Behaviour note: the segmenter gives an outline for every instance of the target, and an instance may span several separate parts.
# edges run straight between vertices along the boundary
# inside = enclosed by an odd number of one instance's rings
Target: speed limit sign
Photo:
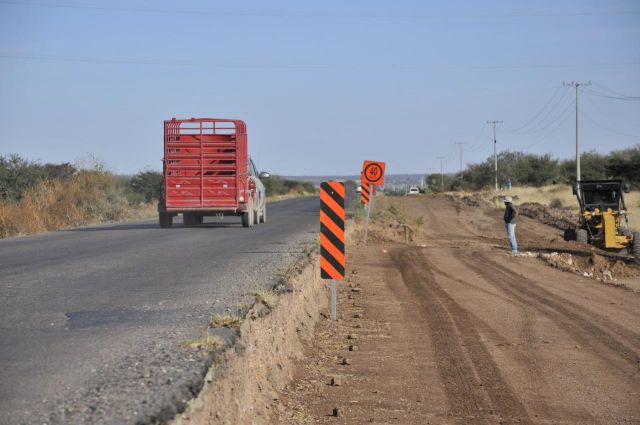
[[[384,184],[384,178],[385,164],[384,162],[374,161],[365,160],[363,165],[362,174],[362,181],[374,185],[380,185]]]

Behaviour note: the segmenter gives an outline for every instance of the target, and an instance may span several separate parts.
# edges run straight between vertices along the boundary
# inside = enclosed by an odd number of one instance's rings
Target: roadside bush
[[[103,171],[84,170],[65,180],[57,179],[39,180],[36,185],[24,191],[19,200],[0,200],[0,237],[49,231],[100,222],[121,220],[126,217],[129,211],[126,200],[118,189],[117,181],[113,175]]]
[[[563,205],[562,201],[558,198],[554,198],[550,203],[549,206],[552,208],[562,208],[563,206]]]
[[[164,177],[161,172],[151,171],[144,171],[131,178],[128,184],[127,197],[131,203],[148,203],[159,199],[162,189],[164,181]]]
[[[36,162],[30,161],[14,154],[15,155],[4,156],[0,155],[0,199],[20,200],[24,192],[38,185],[41,180],[66,180],[78,172],[77,168],[69,163],[55,164],[48,163],[43,165]]]
[[[317,192],[316,188],[312,183],[286,179],[280,176],[272,175],[270,178],[262,180],[265,187],[266,193],[267,196],[288,195],[304,195],[313,194]]]

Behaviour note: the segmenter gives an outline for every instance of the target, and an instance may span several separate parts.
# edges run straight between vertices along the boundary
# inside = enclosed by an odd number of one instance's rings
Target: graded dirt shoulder
[[[339,321],[319,320],[314,337],[306,344],[304,361],[300,362],[295,380],[280,394],[279,408],[271,423],[298,424],[326,423],[471,424],[640,424],[640,295],[576,273],[563,271],[535,257],[509,257],[499,212],[435,196],[394,201],[409,215],[423,217],[413,243],[395,243],[389,240],[389,225],[371,227],[374,242],[364,247],[357,239],[348,247],[348,280],[339,286],[338,301]],[[521,250],[571,248],[559,239],[558,231],[528,218],[521,218],[517,227]]]

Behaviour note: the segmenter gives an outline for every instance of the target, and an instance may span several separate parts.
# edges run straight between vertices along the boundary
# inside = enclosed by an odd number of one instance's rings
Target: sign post
[[[376,191],[376,186],[371,186],[372,188],[372,195],[370,199],[365,207],[366,211],[366,217],[364,229],[364,242],[366,243],[368,235],[368,226],[370,219],[370,215]]]
[[[337,297],[336,280],[344,280],[346,262],[345,249],[344,223],[345,217],[344,206],[345,188],[342,182],[333,181],[321,182],[320,189],[320,257],[321,279],[331,279],[331,320],[337,320]]]
[[[365,182],[370,189],[371,187],[371,196],[366,206],[366,217],[364,231],[364,243],[366,244],[368,236],[368,225],[370,220],[370,216],[376,191],[376,186],[384,184],[384,174],[386,165],[384,162],[364,160],[362,174],[362,187],[364,188]]]

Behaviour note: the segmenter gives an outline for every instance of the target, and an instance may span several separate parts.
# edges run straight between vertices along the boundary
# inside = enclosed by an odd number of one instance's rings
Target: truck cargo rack
[[[203,210],[235,210],[247,188],[248,167],[247,160],[247,143],[246,124],[240,120],[211,118],[195,118],[179,120],[175,118],[164,122],[164,143],[165,203],[166,211]]]

